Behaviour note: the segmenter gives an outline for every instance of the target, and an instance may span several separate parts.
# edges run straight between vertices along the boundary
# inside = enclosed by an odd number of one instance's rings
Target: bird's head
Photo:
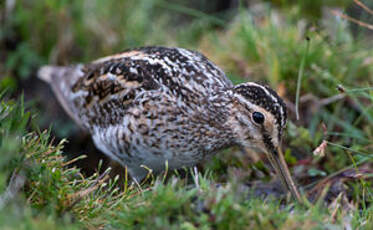
[[[256,83],[249,82],[240,84],[234,87],[233,92],[233,102],[231,119],[233,132],[235,136],[236,143],[242,146],[255,149],[266,154],[270,162],[286,186],[295,198],[299,200],[299,194],[292,180],[281,151],[280,146],[283,130],[286,124],[287,117],[286,106],[282,99],[278,96],[276,92],[270,88]]]
[[[271,88],[255,83],[249,82],[235,86],[233,99],[234,103],[233,108],[233,118],[235,122],[237,142],[241,145],[246,147],[257,148],[264,152],[272,152],[277,149],[281,141],[283,130],[286,124],[287,115],[286,110],[286,106],[281,98]]]

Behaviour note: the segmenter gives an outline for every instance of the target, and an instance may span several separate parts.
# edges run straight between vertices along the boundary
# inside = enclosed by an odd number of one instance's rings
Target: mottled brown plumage
[[[156,173],[164,170],[167,161],[170,169],[195,165],[220,150],[229,146],[236,145],[254,148],[267,153],[273,165],[295,197],[299,196],[289,174],[281,153],[277,151],[280,144],[282,131],[286,123],[286,108],[280,97],[271,88],[250,82],[234,86],[220,69],[200,53],[180,48],[146,47],[131,50],[97,60],[89,64],[66,67],[57,67],[47,66],[40,69],[39,76],[44,80],[50,83],[59,100],[71,117],[81,126],[90,132],[97,147],[114,160],[128,168],[130,175],[140,181],[148,172],[143,166],[150,168]]]

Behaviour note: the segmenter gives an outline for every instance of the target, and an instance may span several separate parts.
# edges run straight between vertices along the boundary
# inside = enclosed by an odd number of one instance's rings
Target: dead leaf
[[[328,142],[325,140],[323,140],[321,144],[313,151],[313,154],[316,156],[324,157],[325,156],[325,152],[327,145]]]

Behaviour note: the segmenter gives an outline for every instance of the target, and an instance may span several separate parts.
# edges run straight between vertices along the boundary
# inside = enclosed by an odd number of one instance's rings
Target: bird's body
[[[127,168],[131,176],[141,181],[147,173],[149,168],[156,172],[162,171],[166,165],[171,169],[195,165],[223,148],[234,145],[240,145],[275,152],[280,142],[282,130],[286,122],[286,107],[274,91],[267,87],[253,83],[246,83],[234,86],[219,68],[200,53],[180,48],[146,47],[131,50],[118,54],[100,59],[89,64],[66,67],[43,67],[39,72],[40,77],[50,83],[59,100],[71,117],[81,126],[89,131],[97,147],[111,158]]]

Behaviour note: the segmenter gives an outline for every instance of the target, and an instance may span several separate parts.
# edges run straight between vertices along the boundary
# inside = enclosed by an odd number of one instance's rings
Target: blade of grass
[[[368,158],[373,159],[373,155],[369,153],[365,153],[360,151],[355,150],[351,148],[345,147],[345,146],[334,143],[327,141],[328,145],[334,146],[342,149],[350,151]]]
[[[307,36],[306,38],[306,42],[307,42],[306,46],[306,50],[304,54],[303,55],[301,62],[300,67],[298,74],[297,86],[296,93],[295,105],[296,119],[299,120],[299,104],[300,92],[301,82],[304,70],[305,61],[309,51],[310,44],[310,40]]]
[[[156,4],[160,7],[164,8],[188,15],[198,18],[201,18],[206,19],[212,23],[213,23],[220,26],[225,26],[226,24],[226,22],[225,21],[221,19],[210,15],[198,10],[184,6],[179,4],[175,4],[170,2],[162,1],[160,1]]]
[[[345,91],[348,93],[353,93],[367,91],[373,91],[373,87],[365,87],[363,88],[359,88],[349,89]]]

